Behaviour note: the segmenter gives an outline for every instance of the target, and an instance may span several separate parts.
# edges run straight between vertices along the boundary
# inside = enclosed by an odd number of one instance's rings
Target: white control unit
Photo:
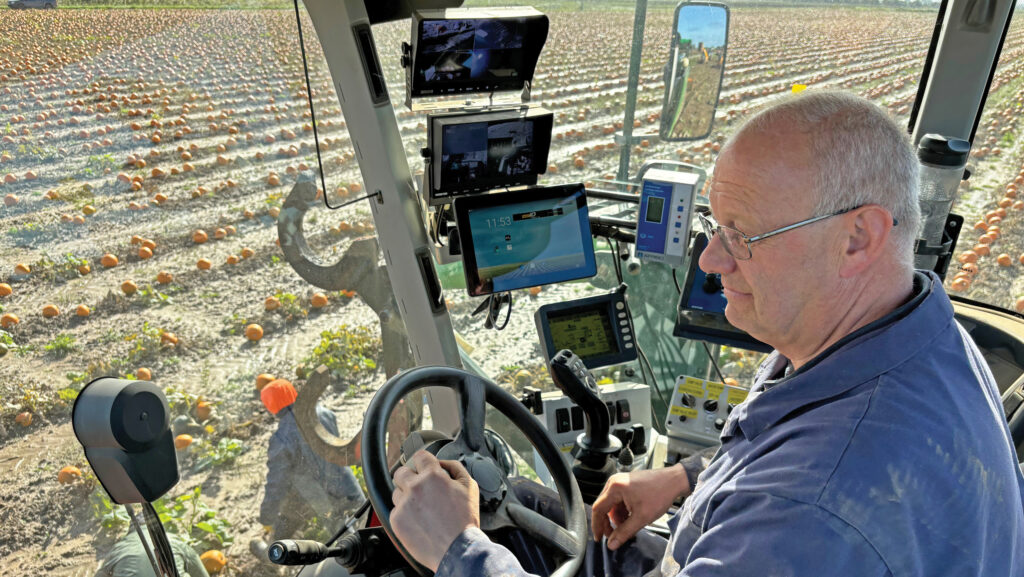
[[[650,452],[651,442],[651,409],[650,390],[647,385],[635,383],[616,383],[599,386],[601,398],[609,408],[611,430],[613,434],[620,430],[632,430],[635,424],[642,425],[644,433],[643,444],[645,451],[634,455],[635,466],[642,463]],[[578,436],[584,432],[585,422],[582,410],[558,390],[542,394],[543,412],[535,416],[547,430],[554,443],[562,452],[568,464],[572,464],[573,457],[570,453]],[[535,456],[533,466],[543,484],[551,486],[550,476],[542,461]]]
[[[651,169],[644,174],[641,190],[640,206],[637,215],[637,226],[635,256],[642,261],[660,262],[673,267],[682,266],[685,261],[689,239],[691,218],[697,186],[700,176],[696,173]]]
[[[746,389],[694,377],[680,376],[676,381],[669,412],[666,418],[666,430],[669,437],[668,446],[668,461],[673,462],[679,458],[710,446],[718,444],[721,432],[733,408],[745,400],[750,392]]]

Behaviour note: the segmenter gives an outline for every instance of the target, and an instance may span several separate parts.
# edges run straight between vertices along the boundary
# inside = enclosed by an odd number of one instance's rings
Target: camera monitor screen
[[[546,170],[554,115],[542,109],[531,109],[525,113],[515,110],[465,115],[431,116],[430,121],[430,136],[432,156],[431,204],[448,203],[451,196],[512,186],[536,184],[538,175]]]
[[[463,93],[520,90],[532,79],[538,58],[547,36],[548,18],[534,9],[511,9],[505,10],[483,9],[478,10],[421,11],[413,21],[414,51],[411,70],[408,75],[410,97],[433,96]]]
[[[707,275],[698,265],[698,261],[707,244],[706,236],[701,232],[695,239],[684,288],[677,309],[677,320],[673,332],[674,336],[711,342],[748,350],[771,352],[772,348],[729,323],[725,315],[727,300],[724,296],[720,280],[714,275]]]
[[[597,273],[584,187],[581,183],[526,190],[458,198],[454,204],[469,296],[476,296],[589,277]]]

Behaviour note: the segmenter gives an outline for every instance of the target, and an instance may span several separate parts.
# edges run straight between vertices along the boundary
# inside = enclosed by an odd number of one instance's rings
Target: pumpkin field
[[[266,472],[266,444],[277,423],[259,400],[259,387],[279,377],[300,385],[322,363],[332,370],[332,388],[323,403],[336,414],[342,439],[354,436],[371,393],[385,381],[379,318],[354,288],[329,292],[307,284],[290,268],[277,242],[276,218],[298,176],[319,170],[293,4],[281,1],[281,10],[123,9],[20,11],[0,9],[0,366],[0,563],[6,573],[91,576],[116,539],[127,531],[127,516],[104,496],[71,429],[71,407],[82,386],[101,375],[152,381],[165,390],[175,417],[181,481],[157,506],[169,529],[189,541],[214,573],[243,575],[278,574],[249,554],[249,541],[263,534],[257,518]],[[658,140],[672,10],[652,9],[646,24],[631,169],[650,159],[680,160],[710,168],[727,135],[759,106],[801,85],[850,90],[878,102],[904,125],[910,116],[936,12],[820,7],[778,8],[732,7],[725,74],[714,129],[705,141],[675,143]],[[967,219],[945,287],[952,293],[1024,313],[1024,130],[1024,26],[1017,19],[1006,40],[971,155],[972,173],[954,210]],[[551,28],[533,84],[532,101],[554,112],[555,124],[545,183],[580,182],[595,186],[616,179],[634,14],[625,11],[550,12]],[[333,205],[366,195],[355,151],[312,24],[304,17],[303,27],[327,198]],[[541,384],[543,370],[519,374],[517,367],[539,366],[531,311],[519,310],[506,332],[482,331],[464,289],[446,291],[454,325],[483,368],[518,384]],[[426,146],[426,115],[404,108],[404,72],[399,66],[400,43],[409,39],[408,20],[373,27],[411,171],[423,171],[420,149]],[[307,212],[305,232],[312,248],[331,263],[376,229],[366,200],[332,211],[318,205]],[[312,523],[305,535],[325,537],[335,528]]]

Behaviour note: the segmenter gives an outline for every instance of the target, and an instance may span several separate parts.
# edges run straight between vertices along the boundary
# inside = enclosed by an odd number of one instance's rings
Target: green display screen
[[[585,311],[571,311],[566,313],[550,315],[548,322],[550,329],[554,350],[569,349],[583,359],[620,353],[619,348],[607,310],[589,310]]]

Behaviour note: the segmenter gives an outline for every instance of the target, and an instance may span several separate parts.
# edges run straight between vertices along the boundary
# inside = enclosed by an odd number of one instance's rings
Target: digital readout
[[[569,349],[582,358],[619,354],[619,348],[607,310],[590,310],[584,311],[550,315],[548,321],[555,350]]]

